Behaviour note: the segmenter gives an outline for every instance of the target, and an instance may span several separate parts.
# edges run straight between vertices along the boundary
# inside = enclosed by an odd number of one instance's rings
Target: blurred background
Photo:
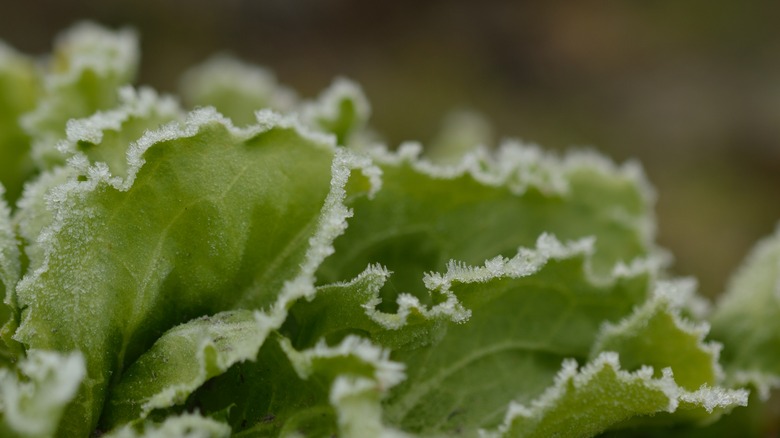
[[[354,0],[245,0],[91,1],[33,0],[3,3],[0,15],[0,38],[28,54],[48,53],[53,36],[78,20],[89,19],[113,27],[129,25],[138,29],[142,39],[142,68],[139,83],[174,92],[181,72],[216,52],[226,52],[273,69],[280,81],[298,90],[303,97],[314,97],[337,76],[346,76],[361,83],[373,106],[372,123],[392,147],[404,140],[432,141],[446,115],[455,109],[480,112],[489,123],[495,142],[508,137],[562,151],[572,147],[590,147],[621,161],[638,159],[656,188],[660,243],[675,253],[675,273],[698,277],[703,294],[713,296],[721,292],[729,275],[755,241],[773,231],[780,214],[780,2],[712,0],[708,1],[604,2],[451,0],[374,2]]]

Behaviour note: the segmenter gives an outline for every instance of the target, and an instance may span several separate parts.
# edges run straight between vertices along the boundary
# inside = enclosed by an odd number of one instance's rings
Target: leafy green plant
[[[668,274],[669,257],[654,243],[653,192],[636,164],[617,165],[590,151],[557,156],[510,140],[493,150],[463,147],[459,138],[476,138],[457,126],[461,135],[443,134],[433,156],[412,142],[388,150],[368,124],[369,106],[358,85],[339,79],[316,100],[303,101],[266,71],[225,57],[214,58],[184,75],[181,100],[131,85],[139,59],[135,34],[82,23],[60,36],[50,57],[42,63],[0,45],[0,174],[5,190],[0,209],[0,278],[4,295],[0,356],[0,426],[3,436],[460,436],[731,435],[734,431],[769,434],[765,402],[780,383],[780,233],[761,242],[739,271],[723,299],[715,307],[696,295],[694,282]]]

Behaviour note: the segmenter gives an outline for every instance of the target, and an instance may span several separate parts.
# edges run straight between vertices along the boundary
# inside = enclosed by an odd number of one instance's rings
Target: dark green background
[[[217,51],[227,51],[275,70],[280,80],[311,98],[339,74],[361,82],[374,107],[373,122],[392,146],[405,139],[428,140],[434,135],[444,114],[455,108],[480,110],[494,125],[495,138],[514,137],[561,151],[572,146],[590,146],[621,160],[639,158],[658,191],[659,238],[677,256],[676,272],[700,277],[703,294],[719,294],[729,274],[755,240],[772,232],[780,212],[780,2],[726,1],[597,2],[593,1],[446,1],[275,0],[73,1],[4,1],[0,9],[0,37],[24,52],[40,54],[49,51],[53,35],[79,19],[91,19],[110,26],[131,25],[141,33],[143,55],[140,82],[173,92],[181,71]]]

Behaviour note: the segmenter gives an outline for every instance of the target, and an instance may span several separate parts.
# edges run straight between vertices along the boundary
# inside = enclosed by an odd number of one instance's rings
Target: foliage
[[[4,436],[331,436],[576,436],[693,433],[698,429],[712,436],[743,426],[760,435],[767,416],[728,414],[733,410],[758,409],[778,385],[780,234],[763,241],[737,274],[725,298],[712,309],[695,293],[693,281],[670,277],[668,255],[654,244],[653,193],[636,164],[617,165],[590,151],[558,156],[509,140],[494,150],[464,147],[461,138],[477,138],[462,128],[444,136],[430,157],[414,142],[389,151],[368,125],[370,108],[358,85],[340,78],[315,101],[302,101],[266,71],[228,58],[215,58],[186,74],[182,89],[183,107],[175,98],[130,85],[139,59],[135,34],[82,23],[62,35],[49,58],[42,63],[0,45],[0,177],[6,190],[0,209],[0,292],[4,293],[0,355],[0,424]]]

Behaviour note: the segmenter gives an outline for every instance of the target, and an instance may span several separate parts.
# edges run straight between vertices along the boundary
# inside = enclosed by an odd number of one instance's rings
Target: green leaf
[[[386,395],[388,390],[404,379],[403,365],[389,360],[389,351],[377,347],[364,339],[348,336],[337,345],[330,347],[324,342],[320,342],[313,348],[298,353],[285,338],[281,339],[280,344],[300,377],[305,380],[327,382],[328,398],[335,411],[339,435],[346,437],[376,436],[380,437],[402,436],[403,434],[383,424],[381,401]]]
[[[652,364],[668,370],[655,376],[669,381],[674,388],[674,403],[683,413],[665,423],[717,418],[711,414],[717,407],[717,414],[746,402],[746,392],[712,388],[720,379],[716,345],[702,343],[707,328],[684,322],[670,305],[685,306],[687,293],[678,283],[661,283],[655,297],[623,319],[647,297],[654,268],[652,262],[618,269],[611,281],[589,275],[584,256],[594,250],[588,241],[565,246],[548,236],[541,238],[535,251],[523,250],[513,259],[496,258],[475,269],[452,263],[447,274],[429,274],[425,281],[432,294],[440,294],[439,304],[427,309],[411,296],[400,296],[396,315],[377,311],[378,290],[390,274],[373,267],[352,282],[321,287],[313,301],[297,303],[291,310],[292,321],[287,327],[304,346],[320,335],[330,340],[354,330],[393,348],[393,358],[407,365],[408,380],[395,387],[385,406],[389,423],[423,434],[468,434],[497,423],[507,403],[530,402],[550,385],[559,363],[568,356],[584,360],[595,340],[596,350],[612,348],[624,353],[632,368],[645,368]],[[626,407],[627,411],[593,427],[587,413],[580,418],[584,428],[594,427],[595,434],[634,416],[665,411],[670,402],[669,394],[661,392],[650,397],[663,397],[663,407]],[[670,375],[672,370],[680,370],[680,387]],[[470,316],[464,323],[463,313],[451,309],[466,309]],[[433,345],[420,348],[420,338]],[[543,421],[555,424],[561,420],[548,418]]]
[[[702,406],[711,411],[716,408],[727,408],[747,403],[747,391],[728,391],[718,388],[703,388],[691,393],[677,386],[669,369],[659,378],[653,378],[653,367],[644,367],[632,373],[620,369],[617,353],[602,353],[580,370],[574,360],[565,361],[561,370],[555,379],[555,384],[529,406],[512,403],[503,424],[495,431],[484,433],[483,436],[562,437],[582,437],[593,436],[635,416],[677,411]]]
[[[85,365],[81,354],[75,353],[64,355],[50,351],[30,350],[27,357],[19,362],[18,371],[0,367],[0,432],[5,436],[40,437],[50,437],[54,435],[68,403],[72,400],[85,373]]]
[[[276,79],[271,72],[263,68],[247,64],[225,55],[217,55],[187,71],[181,79],[181,95],[187,105],[192,107],[203,106],[212,106],[239,125],[248,125],[255,122],[255,112],[262,109],[271,109],[284,112],[293,109],[297,101],[294,91],[278,84]]]
[[[379,164],[383,174],[383,187],[373,199],[359,199],[354,204],[356,220],[335,243],[335,255],[327,260],[319,272],[322,284],[353,279],[370,263],[379,263],[394,273],[391,284],[382,291],[383,310],[393,311],[393,304],[400,293],[411,293],[427,304],[427,294],[420,286],[424,272],[443,270],[449,260],[458,260],[470,264],[478,264],[497,255],[512,257],[520,246],[532,246],[540,234],[549,232],[564,240],[595,236],[597,249],[592,262],[595,272],[607,274],[618,261],[628,263],[635,258],[655,251],[652,242],[653,226],[649,211],[652,196],[637,168],[629,165],[619,168],[594,154],[574,153],[561,159],[532,148],[507,143],[493,156],[476,152],[465,157],[458,166],[437,166],[418,158],[419,148],[407,143],[396,154],[376,149],[371,155]]]
[[[70,180],[78,178],[79,174],[77,169],[67,166],[59,166],[42,172],[33,180],[28,182],[12,216],[12,220],[19,238],[23,252],[29,266],[39,266],[43,261],[43,251],[38,241],[42,231],[51,225],[54,219],[53,212],[49,207],[48,194],[56,187],[66,183]]]
[[[724,344],[723,359],[729,378],[736,384],[745,385],[750,384],[755,385],[763,399],[767,398],[771,389],[780,387],[780,227],[773,235],[766,238],[756,245],[733,277],[725,293],[719,301],[711,318],[713,333],[713,337]]]
[[[496,258],[475,269],[452,263],[446,274],[432,274],[425,280],[432,293],[442,296],[435,306],[428,308],[411,296],[401,296],[397,315],[376,311],[379,289],[389,274],[374,266],[352,282],[320,287],[312,300],[300,300],[290,309],[291,320],[283,327],[299,345],[316,350],[324,348],[323,338],[347,346],[351,331],[369,335],[373,340],[393,346],[393,359],[405,363],[410,378],[392,390],[383,407],[385,420],[395,427],[425,434],[474,433],[479,428],[497,424],[508,403],[521,397],[530,400],[550,385],[561,361],[567,357],[586,357],[603,321],[618,321],[646,298],[651,264],[619,270],[612,279],[597,278],[588,272],[586,256],[594,251],[590,240],[564,245],[549,236],[543,236],[535,250],[523,250],[512,260]],[[219,398],[224,404],[210,405],[207,413],[227,408],[232,401],[237,412],[248,412],[232,419],[235,428],[243,424],[265,424],[261,419],[270,413],[279,420],[274,428],[288,423],[280,419],[294,416],[283,404],[300,405],[292,394],[260,413],[250,407],[265,403],[237,393],[247,391],[275,399],[275,386],[295,394],[295,389],[277,368],[285,366],[271,347],[263,346],[257,364],[241,364],[194,396],[197,408]],[[166,376],[188,376],[186,360],[204,355],[196,347],[177,354],[182,360],[170,360],[177,345],[210,345],[192,334],[200,323],[194,321],[181,330],[191,338],[186,343],[167,340],[179,331],[173,330],[133,367],[143,364],[146,379],[123,382],[118,388],[134,388],[148,395],[128,397],[138,406],[152,399],[142,388],[166,386],[174,389],[178,380]],[[301,376],[307,375],[299,367],[308,360],[291,353],[292,343],[283,342],[283,347]],[[248,314],[241,323],[254,328],[250,339],[264,339]],[[224,352],[243,351],[237,340],[224,339],[236,345]],[[180,402],[182,397],[169,398],[168,406]],[[321,394],[314,406],[323,404],[327,394]],[[517,380],[517,373],[521,373],[528,378]],[[203,322],[219,328],[218,322]],[[159,353],[158,345],[170,353]],[[221,373],[225,366],[213,368]],[[218,335],[209,335],[214,343]],[[155,371],[159,383],[153,383]],[[312,389],[300,389],[305,395]],[[355,418],[367,418],[367,413]]]
[[[318,287],[315,298],[310,301],[299,300],[290,310],[290,314],[282,330],[289,336],[297,347],[311,347],[322,339],[332,342],[337,342],[349,334],[367,336],[384,346],[390,348],[408,348],[430,344],[436,340],[436,334],[441,332],[441,325],[449,321],[463,321],[469,317],[468,311],[459,304],[456,297],[439,298],[443,302],[448,301],[450,305],[442,305],[429,308],[410,295],[403,295],[398,297],[398,310],[393,313],[381,311],[376,307],[381,304],[380,292],[382,288],[391,277],[391,273],[380,266],[371,265],[357,277],[349,282],[337,283]]]
[[[540,395],[551,384],[561,362],[567,358],[585,359],[602,323],[617,322],[631,312],[632,308],[646,299],[653,276],[652,264],[639,264],[630,269],[620,268],[611,278],[595,276],[590,270],[589,256],[593,251],[592,240],[563,244],[546,234],[540,238],[535,249],[522,249],[513,259],[495,258],[476,268],[452,263],[445,274],[430,274],[425,281],[429,288],[446,296],[452,294],[471,315],[467,321],[451,322],[443,327],[444,332],[431,337],[439,340],[426,347],[393,350],[392,359],[406,364],[408,379],[395,388],[386,404],[386,415],[390,423],[424,435],[449,434],[473,435],[477,429],[498,426],[510,401],[525,403]],[[436,306],[452,307],[448,300]]]
[[[128,425],[104,435],[105,438],[210,438],[231,437],[230,427],[222,423],[212,419],[203,417],[197,414],[183,414],[179,416],[172,416],[167,418],[160,423],[149,422],[143,423],[140,427],[136,425]]]
[[[595,342],[590,357],[594,358],[602,352],[613,351],[619,354],[622,367],[632,371],[643,366],[652,366],[656,371],[655,378],[661,377],[661,371],[669,366],[674,372],[675,382],[683,388],[693,391],[704,385],[711,386],[721,384],[724,376],[718,361],[721,345],[703,340],[709,331],[709,324],[696,324],[681,317],[678,309],[673,307],[671,293],[676,293],[680,291],[669,283],[661,283],[657,288],[654,297],[635,310],[633,314],[617,324],[608,324],[604,326]]]
[[[288,302],[314,292],[314,270],[332,250],[330,243],[344,229],[349,212],[343,204],[351,169],[369,165],[335,149],[326,140],[297,129],[292,123],[266,113],[258,126],[240,130],[210,109],[193,112],[185,124],[173,124],[146,134],[129,148],[126,179],[112,175],[106,164],[98,162],[87,169],[85,181],[71,180],[49,192],[54,221],[40,233],[39,243],[44,253],[40,265],[33,266],[18,287],[19,304],[24,309],[17,339],[31,348],[85,351],[88,374],[63,432],[76,434],[85,433],[96,423],[110,380],[118,381],[124,367],[136,360],[164,330],[196,317],[234,308],[272,309],[268,313],[281,325]],[[366,178],[350,184],[350,191],[371,188]]]
[[[226,412],[235,431],[250,435],[268,433],[272,430],[281,435],[297,430],[309,435],[370,436],[395,436],[398,432],[383,425],[380,401],[389,389],[403,378],[402,365],[388,361],[388,352],[356,337],[347,337],[331,348],[322,341],[310,349],[297,352],[285,338],[275,335],[266,343],[268,328],[260,315],[244,310],[199,319],[177,327],[167,333],[129,369],[118,386],[114,389],[104,420],[106,429],[125,422],[136,422],[185,402],[187,397],[210,378],[218,375],[188,400],[188,405],[211,414]],[[234,365],[227,374],[221,375]]]
[[[666,374],[673,375],[674,383],[689,395],[679,398],[679,409],[672,414],[662,414],[647,418],[633,418],[620,427],[632,428],[628,434],[636,433],[641,428],[647,431],[675,423],[711,424],[735,407],[747,405],[747,391],[725,389],[724,374],[719,363],[721,344],[703,341],[709,330],[709,325],[705,323],[696,324],[680,316],[679,302],[675,303],[692,285],[661,282],[656,288],[654,297],[636,310],[633,314],[617,324],[606,324],[594,344],[591,359],[606,351],[619,353],[622,367],[632,371],[649,366],[654,369],[653,378],[661,378]],[[707,397],[707,392],[722,397],[722,403],[715,403]],[[701,399],[691,398],[693,394],[700,394]]]
[[[33,109],[40,92],[41,81],[32,59],[18,53],[0,41],[0,182],[8,189],[6,195],[9,202],[14,203],[21,193],[24,182],[32,173],[33,167],[29,155],[30,139],[20,125],[18,120],[21,115]]]
[[[667,280],[665,253],[654,244],[653,193],[635,164],[618,166],[590,151],[556,155],[510,141],[488,151],[489,126],[473,115],[452,118],[423,158],[422,146],[408,142],[393,153],[376,144],[378,136],[367,126],[371,107],[358,85],[339,78],[315,100],[300,102],[267,71],[221,56],[191,70],[181,82],[186,105],[201,107],[185,115],[175,98],[128,86],[137,72],[138,40],[131,30],[112,31],[84,22],[59,37],[52,56],[40,65],[0,44],[0,291],[5,299],[0,314],[0,430],[2,436],[329,436],[563,436],[769,433],[773,416],[767,396],[780,385],[780,232],[757,246],[712,314],[713,338],[723,343],[724,368],[719,364],[720,344],[706,340],[710,310],[688,280]],[[747,410],[748,391],[757,388]]]
[[[459,110],[448,113],[443,121],[439,131],[425,149],[425,155],[435,162],[443,164],[456,164],[475,149],[493,144],[493,129],[489,121],[480,113],[468,110]]]
[[[211,378],[223,373],[231,366],[242,361],[255,359],[271,328],[266,325],[250,311],[235,311],[218,314],[212,317],[203,317],[178,326],[165,333],[157,342],[126,370],[121,380],[112,390],[101,421],[103,427],[109,429],[123,423],[146,418],[154,409],[167,408],[183,403],[189,395]]]
[[[128,177],[128,150],[138,147],[136,142],[148,131],[157,129],[172,121],[182,121],[185,117],[176,100],[169,96],[159,96],[154,90],[144,87],[137,90],[127,86],[118,90],[118,103],[116,107],[95,113],[85,118],[68,120],[66,130],[67,138],[57,144],[58,151],[67,158],[70,166],[76,168],[83,174],[88,173],[89,166],[98,163],[105,163],[112,175],[123,179]]]
[[[20,122],[32,139],[32,156],[39,168],[44,169],[62,163],[62,156],[56,152],[56,143],[64,137],[67,120],[89,116],[99,110],[112,108],[117,104],[119,87],[130,83],[134,78],[138,65],[139,52],[137,37],[133,31],[126,29],[114,32],[94,24],[85,22],[74,26],[58,38],[46,72],[43,79],[43,90],[34,110],[24,115]]]
[[[366,436],[389,437],[405,436],[401,432],[385,424],[382,414],[381,402],[390,388],[403,378],[403,366],[388,359],[388,352],[361,338],[349,336],[333,346],[321,342],[311,348],[298,351],[283,337],[277,336],[264,344],[256,361],[238,364],[227,373],[214,379],[192,396],[188,402],[188,407],[213,412],[229,411],[229,417],[235,436],[325,436],[362,437]]]
[[[23,196],[19,201],[13,219],[20,236],[24,241],[24,251],[32,266],[39,266],[43,259],[43,252],[38,243],[41,232],[53,222],[53,207],[49,207],[49,192],[71,179],[86,178],[90,167],[102,162],[115,177],[126,178],[128,170],[127,155],[128,148],[137,148],[137,142],[147,130],[154,130],[167,122],[185,118],[175,101],[169,97],[160,97],[152,89],[144,88],[138,90],[128,87],[119,90],[119,105],[109,110],[100,112],[83,119],[72,119],[67,122],[66,138],[56,144],[63,161],[68,160],[68,166],[58,166],[43,172],[35,179],[27,183]]]
[[[365,127],[370,115],[371,110],[368,101],[359,85],[347,79],[339,78],[334,81],[315,101],[304,104],[300,110],[302,119],[311,126],[335,135],[338,145],[349,145],[351,137]]]
[[[0,293],[4,299],[0,306],[0,325],[2,329],[0,335],[3,341],[0,345],[0,364],[15,361],[20,354],[19,347],[10,337],[18,322],[18,307],[16,301],[15,286],[21,275],[21,266],[20,255],[16,240],[16,236],[10,218],[10,210],[4,199],[4,187],[0,183]]]

